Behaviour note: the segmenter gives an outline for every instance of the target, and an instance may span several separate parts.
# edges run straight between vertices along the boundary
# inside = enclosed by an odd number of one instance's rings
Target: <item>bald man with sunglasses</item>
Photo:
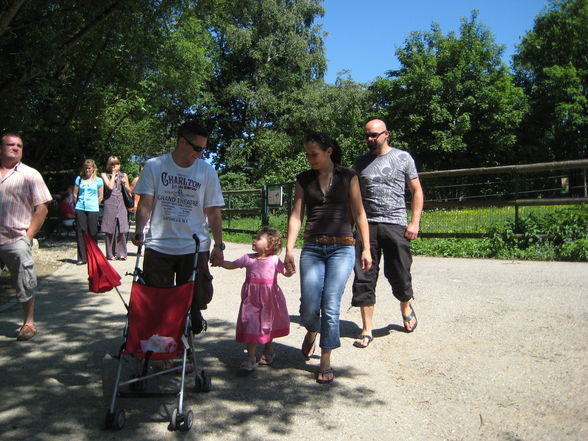
[[[372,267],[368,272],[361,271],[361,262],[356,260],[352,300],[352,306],[360,307],[362,320],[362,331],[354,343],[354,347],[367,348],[374,337],[372,333],[376,286],[380,267],[381,256],[384,255],[384,274],[391,286],[393,295],[399,300],[404,328],[409,334],[417,328],[417,318],[410,301],[413,297],[412,280],[410,271],[412,262],[410,242],[418,237],[420,221],[424,198],[416,167],[413,159],[409,153],[390,146],[388,142],[389,133],[383,120],[373,119],[365,125],[364,132],[369,152],[356,159],[353,168],[358,172],[364,207],[368,218]],[[405,199],[405,189],[407,185],[412,195],[410,223],[408,221]],[[361,250],[361,240],[356,240],[356,246]]]

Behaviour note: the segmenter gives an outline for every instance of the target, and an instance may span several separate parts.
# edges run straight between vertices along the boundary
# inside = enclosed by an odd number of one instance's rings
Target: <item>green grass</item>
[[[414,255],[481,258],[588,261],[588,204],[573,206],[535,206],[519,208],[519,226],[522,230],[515,233],[515,207],[487,207],[479,208],[425,211],[421,220],[421,232],[434,233],[487,233],[491,236],[478,239],[468,238],[420,238],[411,243]],[[223,232],[224,240],[240,243],[249,243],[261,226],[260,217],[233,217],[230,221],[226,219],[222,222],[225,228],[251,230],[252,234]],[[282,231],[285,240],[287,232],[287,215],[270,216],[269,226]],[[301,231],[296,246],[302,246]]]
[[[515,218],[515,207],[478,207],[480,208],[457,209],[447,210],[449,209],[425,211],[421,220],[421,232],[436,233],[486,233],[491,230],[504,227],[509,222],[513,222]],[[533,206],[531,207],[519,207],[519,217],[529,216],[530,214],[541,216],[556,211],[562,208],[557,206]]]
[[[509,222],[513,222],[515,218],[515,207],[482,207],[476,208],[453,210],[435,210],[425,211],[421,219],[421,232],[438,233],[485,233],[497,228],[502,228]],[[228,228],[258,231],[262,225],[259,217],[241,217],[233,216],[232,219],[223,219],[223,227]],[[532,214],[539,216],[565,209],[560,206],[533,206],[533,207],[519,207],[519,216],[524,217]],[[285,234],[287,230],[287,214],[275,216],[270,215],[270,227],[278,229]],[[242,237],[237,233],[226,233],[230,234],[237,234],[236,238]],[[245,235],[249,241],[250,236]]]

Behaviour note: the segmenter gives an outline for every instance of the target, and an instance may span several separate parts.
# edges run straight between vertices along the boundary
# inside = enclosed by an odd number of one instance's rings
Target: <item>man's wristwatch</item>
[[[224,242],[218,242],[220,243],[216,243],[215,242],[214,247],[220,248],[221,250],[225,250],[226,247]]]

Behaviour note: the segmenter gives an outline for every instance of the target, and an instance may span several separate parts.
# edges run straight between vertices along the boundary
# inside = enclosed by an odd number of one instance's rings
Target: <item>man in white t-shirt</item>
[[[209,259],[213,266],[221,266],[224,260],[223,249],[221,208],[225,204],[216,170],[201,158],[202,152],[206,147],[208,132],[199,121],[193,120],[180,125],[175,150],[147,161],[134,191],[140,197],[137,209],[135,234],[132,241],[136,246],[145,245],[143,269],[143,279],[148,286],[169,287],[187,282],[192,274],[195,247],[194,234],[199,237],[198,273],[192,305],[192,329],[195,334],[201,332],[206,325],[199,310],[206,309],[213,296],[212,278],[208,265]],[[209,252],[211,244],[209,227],[214,240],[213,252]],[[144,237],[144,227],[150,219],[150,225]]]

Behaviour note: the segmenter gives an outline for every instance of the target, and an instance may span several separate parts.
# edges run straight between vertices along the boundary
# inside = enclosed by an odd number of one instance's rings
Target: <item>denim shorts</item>
[[[332,244],[318,244],[311,242],[305,242],[301,251],[300,266],[301,297],[300,308],[301,322],[309,332],[320,332],[320,347],[324,349],[334,349],[340,346],[340,334],[339,323],[340,305],[346,283],[352,271],[355,259],[355,250],[352,245]]]
[[[0,245],[0,263],[4,263],[8,268],[11,274],[12,284],[16,291],[16,296],[19,302],[24,303],[28,301],[33,297],[34,291],[37,285],[37,278],[34,264],[32,256],[32,242],[26,236],[14,242]]]

